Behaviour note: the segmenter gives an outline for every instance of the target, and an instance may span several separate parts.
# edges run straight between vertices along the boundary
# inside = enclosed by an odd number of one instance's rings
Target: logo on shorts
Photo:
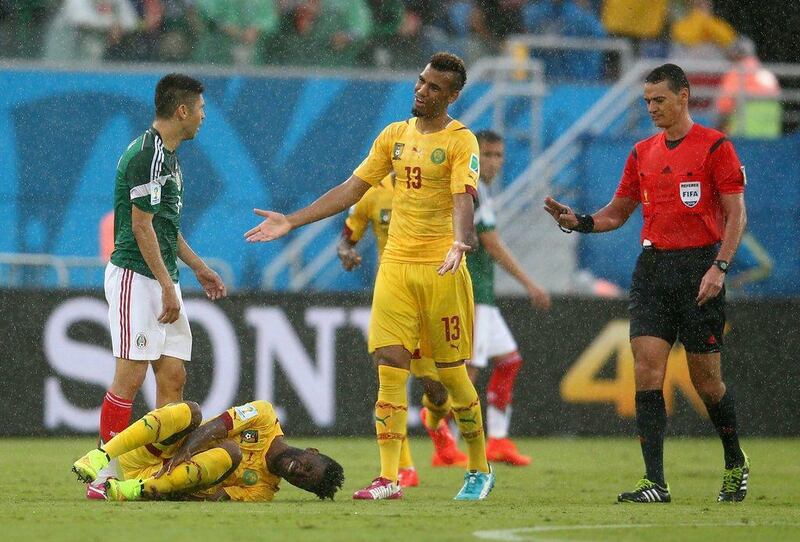
[[[246,430],[241,433],[241,443],[258,443],[258,430]]]
[[[404,143],[395,143],[394,146],[392,156],[392,160],[398,160],[401,158],[403,151],[404,147]]]
[[[444,162],[446,157],[444,149],[440,148],[436,148],[432,153],[430,157],[431,161],[435,164],[438,165]]]
[[[681,200],[685,206],[691,208],[695,207],[700,200],[701,196],[701,186],[700,182],[681,182],[679,187]]]
[[[139,350],[143,350],[146,348],[147,344],[147,340],[146,335],[142,332],[140,332],[136,337],[136,345]]]

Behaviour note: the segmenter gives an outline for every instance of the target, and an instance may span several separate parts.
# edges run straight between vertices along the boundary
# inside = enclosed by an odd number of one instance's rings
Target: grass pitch
[[[800,540],[800,439],[746,439],[743,444],[751,458],[751,488],[745,503],[722,505],[715,502],[722,478],[721,447],[716,439],[668,439],[666,446],[666,467],[673,498],[672,504],[615,505],[616,493],[632,488],[643,472],[638,443],[631,439],[528,439],[517,442],[521,450],[534,456],[534,464],[523,469],[496,465],[497,485],[487,501],[461,504],[451,500],[462,484],[463,471],[429,467],[431,445],[420,437],[411,441],[421,478],[421,487],[407,489],[405,500],[388,502],[355,502],[349,496],[377,475],[377,447],[371,438],[289,439],[296,446],[312,445],[339,460],[345,467],[346,485],[335,502],[320,502],[313,496],[285,484],[273,504],[160,502],[120,503],[85,501],[83,488],[70,471],[71,463],[94,444],[91,438],[59,439],[0,439],[0,536],[4,541],[31,540],[71,540],[107,542],[121,540],[214,542],[231,540],[320,541],[416,541],[525,540],[529,541],[644,540],[709,541]]]

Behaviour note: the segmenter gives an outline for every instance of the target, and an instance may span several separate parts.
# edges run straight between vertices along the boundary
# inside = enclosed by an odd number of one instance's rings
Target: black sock
[[[744,456],[739,444],[733,394],[729,389],[716,405],[706,404],[709,416],[717,431],[721,439],[724,450],[725,468],[728,469],[744,464]]]
[[[662,390],[647,390],[636,392],[635,400],[636,404],[636,420],[646,471],[647,479],[662,487],[666,487],[664,479],[663,456],[663,444],[667,421],[666,410]]]

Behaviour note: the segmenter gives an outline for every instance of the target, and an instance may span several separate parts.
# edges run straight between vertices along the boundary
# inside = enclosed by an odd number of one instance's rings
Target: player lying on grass
[[[332,498],[344,482],[343,468],[336,461],[312,448],[303,450],[289,446],[284,440],[282,429],[271,404],[265,401],[255,401],[231,408],[217,417],[203,424],[199,404],[187,401],[167,405],[150,412],[97,449],[92,450],[75,462],[72,469],[80,481],[91,483],[112,458],[118,458],[122,479],[109,479],[106,483],[107,500],[126,501],[167,498],[171,499],[257,501],[271,501],[278,490],[281,477],[293,485],[315,494],[321,499]]]

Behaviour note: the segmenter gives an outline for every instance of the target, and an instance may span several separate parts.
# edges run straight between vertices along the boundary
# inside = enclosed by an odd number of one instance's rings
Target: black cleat
[[[618,495],[618,502],[623,503],[667,503],[671,502],[671,497],[668,483],[666,488],[664,488],[646,478],[642,478],[637,484],[635,489],[631,492],[625,492]]]
[[[744,500],[747,493],[750,461],[748,456],[743,453],[744,457],[744,465],[725,470],[722,486],[716,502],[740,502]]]

